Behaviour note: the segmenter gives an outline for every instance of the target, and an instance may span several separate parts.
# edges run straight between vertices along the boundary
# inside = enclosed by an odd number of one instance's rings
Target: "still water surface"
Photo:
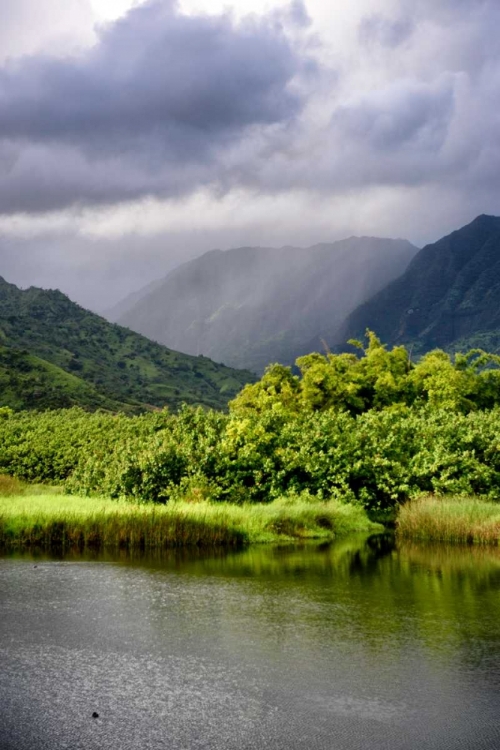
[[[407,545],[396,548],[390,539],[380,537],[367,540],[352,539],[327,547],[260,547],[229,553],[176,552],[155,557],[101,556],[94,557],[13,555],[0,557],[0,750],[58,750],[199,749],[236,750],[249,748],[411,750],[500,749],[500,550]]]

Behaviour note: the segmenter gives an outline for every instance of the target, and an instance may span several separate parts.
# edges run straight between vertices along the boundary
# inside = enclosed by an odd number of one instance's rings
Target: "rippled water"
[[[153,558],[95,557],[1,556],[0,562],[0,747],[4,750],[78,750],[179,749],[312,748],[394,750],[440,749],[500,749],[500,549],[394,546],[390,539],[380,538],[351,540],[327,547],[284,548],[262,547],[226,554],[174,553]]]

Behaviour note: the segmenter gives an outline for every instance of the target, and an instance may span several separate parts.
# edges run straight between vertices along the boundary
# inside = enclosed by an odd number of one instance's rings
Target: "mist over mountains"
[[[474,221],[418,251],[408,241],[357,237],[330,244],[320,244],[309,248],[285,247],[279,249],[246,247],[223,252],[212,251],[175,269],[163,279],[129,299],[129,309],[123,303],[120,323],[166,345],[191,354],[203,354],[228,365],[262,372],[271,361],[292,365],[297,357],[308,352],[343,349],[350,338],[362,339],[367,329],[374,330],[385,344],[409,344],[416,356],[434,348],[453,350],[481,347],[494,351],[500,350],[500,217],[480,215]]]
[[[287,247],[278,248],[243,247],[227,251],[214,250],[173,270],[163,281],[129,298],[130,308],[117,317],[119,323],[167,346],[192,355],[201,354],[231,366],[261,372],[270,362],[277,361],[292,365],[296,357],[313,350],[322,350],[326,342],[331,342],[348,314],[404,271],[418,249],[407,241],[366,237],[352,237],[332,244],[319,244],[309,248]]]

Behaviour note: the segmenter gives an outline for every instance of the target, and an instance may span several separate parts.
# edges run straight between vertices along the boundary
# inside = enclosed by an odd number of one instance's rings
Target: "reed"
[[[397,534],[402,538],[465,543],[472,544],[498,544],[500,540],[500,503],[469,497],[444,497],[426,496],[411,501],[401,507],[396,524]]]
[[[226,545],[240,546],[253,542],[270,542],[282,540],[311,539],[328,540],[354,532],[369,532],[380,531],[382,527],[369,521],[363,509],[334,501],[318,501],[284,498],[268,504],[252,504],[234,505],[222,503],[175,501],[165,505],[139,504],[102,498],[87,498],[59,495],[25,495],[0,497],[0,545],[6,547],[35,545],[73,547],[119,547],[147,549],[194,545],[203,546]]]

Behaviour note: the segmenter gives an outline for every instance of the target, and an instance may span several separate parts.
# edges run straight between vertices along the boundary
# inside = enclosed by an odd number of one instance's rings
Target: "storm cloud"
[[[355,0],[351,3],[327,3],[323,0],[226,0],[232,10],[220,11],[224,0],[147,0],[121,17],[93,26],[87,22],[92,8],[106,5],[105,0],[5,0],[8,31],[0,28],[0,46],[7,50],[0,58],[0,273],[20,283],[54,283],[103,309],[108,295],[91,278],[118,279],[116,297],[170,268],[172,264],[212,248],[254,244],[312,244],[356,234],[406,237],[417,245],[434,240],[480,213],[500,213],[500,3],[496,0]]]
[[[303,105],[304,94],[294,84],[301,75],[314,75],[314,63],[294,49],[275,14],[264,18],[250,17],[237,24],[230,15],[192,17],[180,14],[174,2],[152,2],[130,11],[126,17],[102,29],[96,44],[76,58],[59,58],[37,55],[10,61],[0,70],[0,212],[48,210],[63,207],[74,202],[109,203],[149,194],[176,195],[217,178],[217,169],[221,169],[221,153],[242,139],[250,129],[284,126],[298,115]],[[287,17],[301,26],[307,21],[302,4],[294,2]]]

